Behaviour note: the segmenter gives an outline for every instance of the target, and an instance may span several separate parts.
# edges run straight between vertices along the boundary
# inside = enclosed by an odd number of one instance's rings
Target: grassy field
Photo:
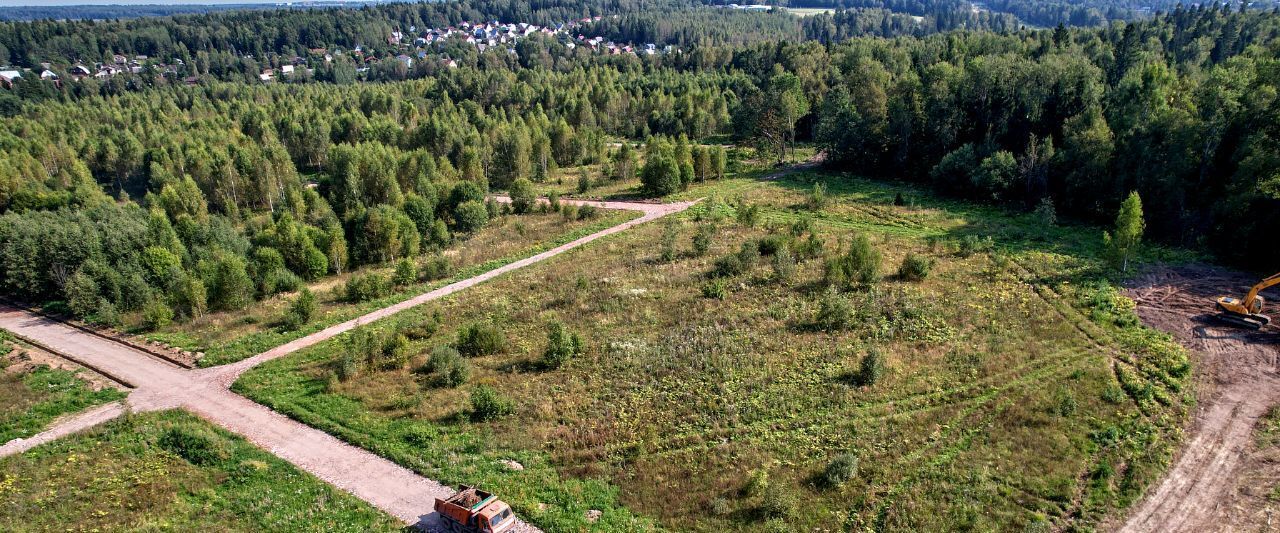
[[[446,483],[476,483],[502,493],[523,517],[551,531],[642,529],[646,517],[675,530],[981,530],[1085,528],[1134,500],[1170,459],[1189,401],[1187,355],[1164,335],[1141,327],[1100,260],[1098,228],[1052,225],[1041,218],[936,198],[915,189],[819,172],[801,172],[773,182],[756,179],[761,173],[695,186],[681,197],[706,199],[674,222],[648,224],[367,328],[371,332],[407,331],[432,322],[433,335],[411,341],[407,364],[365,365],[351,362],[352,340],[342,337],[250,371],[236,386],[238,392]],[[450,388],[422,367],[435,347],[456,343],[458,329],[473,323],[499,324],[507,343],[501,352],[469,358],[470,382]],[[823,262],[844,256],[860,234],[881,254],[879,273],[868,286],[829,292]],[[581,336],[583,351],[558,368],[543,361],[552,320]],[[493,387],[510,405],[510,415],[478,421],[474,392],[477,385]],[[896,273],[909,253],[933,263],[926,278],[913,281]],[[771,252],[780,246],[803,251],[792,266]],[[709,275],[743,254],[755,258],[719,277]],[[699,230],[711,237],[706,254],[695,254],[692,242]],[[810,207],[816,182],[826,185],[825,206]],[[1180,254],[1152,249],[1145,260],[1182,260]],[[589,524],[581,513],[589,508],[605,511],[600,523]],[[510,471],[501,460],[517,460],[525,470]]]
[[[395,266],[371,267],[319,280],[308,286],[317,295],[318,310],[312,322],[297,330],[286,330],[279,323],[296,294],[287,293],[253,303],[247,309],[234,312],[211,313],[191,322],[175,323],[161,331],[147,334],[146,339],[161,341],[190,351],[205,352],[205,358],[198,362],[202,366],[210,366],[237,361],[310,333],[427,291],[433,288],[492,269],[619,223],[639,215],[630,212],[598,211],[599,216],[588,220],[567,219],[558,214],[507,215],[494,221],[474,235],[437,254],[418,257],[419,273],[426,273],[428,263],[444,260],[448,266],[441,277],[423,278],[417,283],[398,289],[395,294],[367,302],[353,303],[345,300],[345,283],[351,276],[379,273],[390,276]]]
[[[18,438],[27,438],[41,431],[56,418],[94,406],[123,398],[125,394],[116,389],[107,387],[95,387],[83,380],[76,371],[52,368],[42,364],[26,364],[19,361],[25,353],[33,348],[13,338],[6,332],[0,330],[0,394],[0,444]]]
[[[0,531],[304,531],[399,531],[402,526],[394,519],[236,437],[215,428],[183,411],[133,415],[0,461]]]

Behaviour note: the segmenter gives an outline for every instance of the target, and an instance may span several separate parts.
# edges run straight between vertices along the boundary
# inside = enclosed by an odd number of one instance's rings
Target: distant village
[[[446,68],[457,68],[458,62],[440,51],[447,42],[459,42],[474,46],[481,54],[490,49],[505,49],[507,53],[516,54],[515,45],[520,39],[536,34],[551,36],[570,49],[584,47],[596,53],[610,55],[653,55],[673,53],[679,51],[671,45],[660,47],[652,43],[636,46],[608,41],[601,37],[588,37],[575,31],[592,22],[600,21],[604,17],[596,16],[571,22],[542,26],[526,23],[503,23],[495,21],[477,23],[463,22],[455,26],[421,29],[410,25],[406,31],[394,30],[386,37],[386,44],[400,54],[381,57],[360,44],[349,50],[320,48],[310,49],[308,59],[301,56],[278,60],[276,66],[262,69],[258,76],[258,81],[267,82],[290,78],[304,72],[312,76],[316,64],[333,62],[335,57],[349,55],[357,67],[357,74],[366,74],[373,63],[393,59],[402,63],[407,68],[412,68],[416,61],[437,60]],[[143,55],[127,56],[115,53],[108,62],[77,62],[59,73],[51,63],[41,63],[39,70],[11,67],[0,67],[0,87],[12,88],[15,81],[28,75],[60,85],[65,78],[76,82],[89,78],[107,80],[121,74],[141,74],[151,71],[176,82],[182,72],[188,72],[182,59],[160,60]],[[199,84],[200,78],[196,76],[183,76],[180,81],[189,85]]]

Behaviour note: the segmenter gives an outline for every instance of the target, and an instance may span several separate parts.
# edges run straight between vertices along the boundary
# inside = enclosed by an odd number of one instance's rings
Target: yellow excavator
[[[1259,292],[1280,283],[1280,272],[1264,279],[1252,287],[1243,300],[1225,296],[1218,298],[1216,306],[1220,313],[1217,317],[1230,324],[1257,330],[1267,325],[1270,321],[1269,317],[1261,313],[1265,299],[1260,296]]]

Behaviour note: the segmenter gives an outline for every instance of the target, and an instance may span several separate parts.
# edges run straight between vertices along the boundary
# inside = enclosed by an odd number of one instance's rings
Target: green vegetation
[[[506,350],[470,358],[469,387],[434,387],[432,373],[378,370],[329,386],[325,375],[343,352],[341,341],[330,341],[248,372],[234,387],[258,401],[444,482],[500,483],[521,516],[549,530],[577,530],[586,507],[624,518],[603,530],[634,530],[633,511],[672,529],[742,528],[819,527],[841,512],[844,527],[1009,529],[1041,521],[1084,527],[1131,503],[1170,458],[1188,400],[1186,355],[1164,335],[1141,327],[1112,284],[1098,232],[1047,224],[1035,214],[1019,215],[845,176],[805,171],[773,183],[740,178],[694,185],[676,197],[707,197],[677,225],[649,224],[412,311],[399,322],[409,325],[444,317],[435,336],[411,342],[411,369],[427,363],[437,346],[469,334],[474,324],[503,323]],[[677,241],[689,242],[706,221],[736,217],[736,195],[750,196],[759,224],[720,226],[705,258],[690,254],[638,269],[633,264],[660,259],[662,236],[676,227]],[[916,281],[893,275],[862,286],[825,287],[827,260],[872,265],[879,271],[904,262],[910,253],[930,260],[929,274]],[[558,366],[543,363],[571,331],[593,348]],[[786,251],[794,263],[790,283],[777,283],[772,260]],[[805,205],[815,182],[827,184],[828,205],[816,214]],[[710,505],[672,503],[671,492],[707,495]],[[1155,246],[1140,249],[1138,258],[1176,259],[1180,256]],[[527,468],[517,474],[492,464],[510,457]],[[564,500],[587,485],[606,497]],[[432,435],[421,447],[404,445],[419,434]],[[898,194],[913,198],[912,206],[894,206]],[[564,324],[562,334],[548,333],[548,323]]]
[[[330,486],[249,443],[179,410],[128,416],[36,448],[21,455],[0,459],[0,502],[7,511],[0,514],[0,528],[9,531],[99,529],[104,530],[171,529],[175,527],[218,530],[255,530],[400,531],[400,522],[350,495]]]
[[[90,407],[121,399],[125,396],[121,391],[109,387],[95,388],[78,376],[78,372],[51,368],[45,365],[37,365],[21,371],[16,368],[5,368],[5,364],[11,364],[7,358],[0,358],[0,444],[18,438],[27,438],[44,430],[50,422],[61,416],[78,412]],[[20,352],[24,350],[23,345],[0,339],[0,351],[16,350]]]

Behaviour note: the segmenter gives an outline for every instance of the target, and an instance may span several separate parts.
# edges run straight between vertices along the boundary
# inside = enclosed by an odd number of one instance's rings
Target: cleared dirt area
[[[1256,280],[1250,276],[1201,266],[1154,269],[1134,280],[1127,293],[1137,303],[1137,315],[1148,325],[1168,332],[1197,355],[1200,402],[1183,448],[1162,482],[1151,489],[1120,530],[1128,532],[1218,531],[1273,528],[1268,499],[1263,495],[1269,488],[1254,485],[1265,479],[1280,479],[1280,464],[1254,445],[1253,428],[1270,408],[1280,403],[1280,329],[1273,325],[1256,332],[1228,326],[1215,319],[1214,300],[1221,295],[1242,296]]]

